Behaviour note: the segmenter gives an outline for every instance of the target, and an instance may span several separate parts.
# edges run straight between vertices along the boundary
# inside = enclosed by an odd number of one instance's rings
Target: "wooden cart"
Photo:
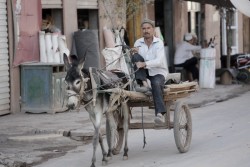
[[[184,82],[180,84],[175,84],[165,85],[164,92],[164,99],[166,106],[167,111],[165,115],[165,125],[160,128],[174,129],[174,134],[175,142],[179,152],[184,153],[188,151],[190,146],[192,135],[192,123],[191,114],[188,105],[181,101],[180,99],[189,96],[193,92],[197,91],[198,87],[197,82]],[[129,107],[142,107],[140,106],[146,107],[146,106],[150,107],[154,107],[152,96],[148,96],[143,93],[134,91],[130,91],[119,88],[115,88],[111,89],[107,89],[100,92],[107,92],[111,93],[111,95],[109,107],[112,108],[119,99],[126,99]],[[117,142],[116,148],[118,151],[122,147],[123,141],[123,132],[121,127],[120,129],[118,124],[117,132],[118,130],[119,139]],[[174,112],[173,117],[170,117],[170,112],[171,112],[170,108],[174,108]]]

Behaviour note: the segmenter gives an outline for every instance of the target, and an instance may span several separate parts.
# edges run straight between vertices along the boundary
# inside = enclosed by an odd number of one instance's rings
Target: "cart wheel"
[[[189,110],[188,105],[183,103],[182,101],[178,101],[176,105],[175,111],[174,114],[174,132],[175,142],[178,149],[180,153],[184,153],[188,151],[190,146],[192,135],[192,125],[191,114]]]
[[[115,155],[119,154],[121,150],[123,144],[124,138],[123,120],[121,115],[119,111],[117,110],[118,111],[114,112],[114,117],[117,124],[117,127],[115,132],[114,147],[112,151],[112,154]]]

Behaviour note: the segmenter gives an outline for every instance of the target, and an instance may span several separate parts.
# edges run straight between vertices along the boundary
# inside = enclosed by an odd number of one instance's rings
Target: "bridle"
[[[80,73],[80,77],[81,75],[80,81],[81,79],[80,84],[80,88],[79,92],[77,92],[73,90],[66,90],[67,96],[68,98],[72,97],[76,97],[78,100],[78,102],[76,108],[78,111],[80,108],[80,106],[83,102],[84,106],[84,107],[90,104],[93,100],[93,96],[89,97],[87,97],[87,92],[93,91],[91,90],[93,89],[86,90],[88,87],[89,78],[84,78],[83,74],[82,73],[81,71]]]

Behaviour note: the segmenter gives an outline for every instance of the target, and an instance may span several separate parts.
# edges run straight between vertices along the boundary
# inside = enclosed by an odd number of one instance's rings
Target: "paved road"
[[[122,154],[116,156],[109,162],[108,167],[167,167],[218,167],[234,167],[238,166],[243,167],[250,167],[250,161],[250,106],[249,102],[250,96],[250,92],[249,92],[236,98],[212,105],[206,106],[200,108],[192,109],[193,127],[193,137],[191,147],[188,153],[180,154],[175,146],[173,132],[172,130],[146,130],[146,134],[147,144],[145,149],[142,149],[143,143],[142,130],[131,130],[129,133],[129,159],[125,161],[122,160]],[[92,144],[87,145],[81,146],[62,157],[49,160],[49,161],[37,166],[38,167],[89,167],[92,153]],[[99,148],[97,155],[97,167],[101,166],[101,154]]]

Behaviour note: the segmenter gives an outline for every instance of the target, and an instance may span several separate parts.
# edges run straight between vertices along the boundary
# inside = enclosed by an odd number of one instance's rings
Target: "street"
[[[193,134],[191,146],[189,152],[182,154],[179,153],[176,147],[174,140],[173,130],[157,130],[149,129],[145,130],[147,145],[143,150],[143,134],[142,130],[130,130],[128,143],[129,149],[129,159],[124,161],[122,158],[122,153],[113,157],[113,159],[109,161],[108,167],[173,167],[212,167],[233,167],[238,166],[245,167],[249,167],[250,163],[250,131],[248,127],[250,126],[250,111],[249,106],[250,92],[247,93],[226,101],[194,109],[191,110],[193,122]],[[51,159],[49,161],[39,165],[36,167],[89,167],[91,163],[92,149],[92,144],[87,144],[89,145],[80,146],[76,149],[71,151],[66,155],[59,158]],[[98,148],[96,166],[102,166],[100,148]]]

